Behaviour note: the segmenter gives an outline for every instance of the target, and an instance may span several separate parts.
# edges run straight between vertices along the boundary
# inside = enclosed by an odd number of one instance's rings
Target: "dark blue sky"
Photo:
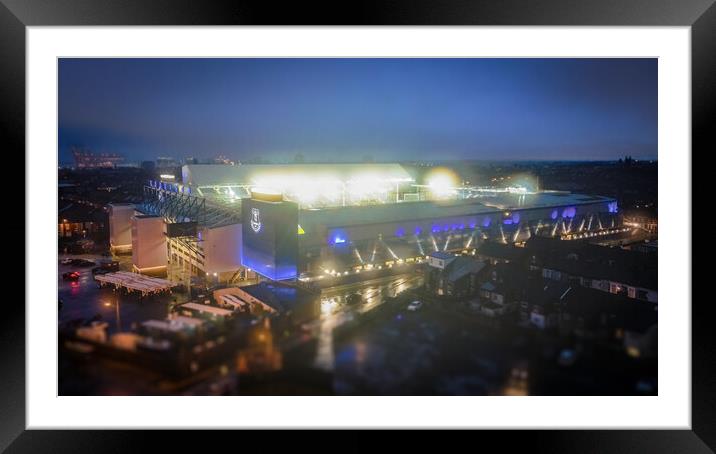
[[[657,59],[61,59],[59,65],[59,141],[61,162],[70,161],[68,150],[71,145],[86,146],[98,152],[118,152],[135,161],[163,156],[208,158],[221,154],[239,160],[262,156],[277,161],[302,153],[309,160],[359,161],[366,154],[378,160],[436,159],[615,159],[628,154],[638,158],[657,158]]]

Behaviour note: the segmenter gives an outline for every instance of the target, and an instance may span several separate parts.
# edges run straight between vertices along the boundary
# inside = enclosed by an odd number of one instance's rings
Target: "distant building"
[[[212,164],[219,165],[234,165],[235,163],[230,159],[225,156],[221,155],[214,157],[211,162]]]
[[[75,167],[79,169],[106,168],[114,168],[125,160],[123,157],[117,154],[109,153],[96,154],[84,149],[76,148],[72,148],[71,152],[72,152],[75,163]]]
[[[73,202],[66,202],[58,208],[58,236],[61,238],[82,238],[94,235],[105,231],[107,220],[107,213],[103,210],[90,205]]]
[[[475,295],[479,286],[478,279],[485,269],[486,264],[471,257],[461,256],[438,251],[430,254],[425,275],[425,283],[426,289],[437,296],[441,296],[457,298]]]
[[[154,174],[156,170],[156,163],[153,161],[142,161],[140,165],[141,168],[146,172],[152,174]]]
[[[180,165],[179,164],[174,158],[170,157],[158,157],[156,160],[156,167],[160,169],[167,168],[172,168],[177,167]]]

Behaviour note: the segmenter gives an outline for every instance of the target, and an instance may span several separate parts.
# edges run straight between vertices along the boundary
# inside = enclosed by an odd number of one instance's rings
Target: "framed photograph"
[[[715,108],[716,8],[710,0],[679,2],[440,2],[410,2],[328,9],[300,4],[281,9],[257,2],[53,2],[1,0],[3,119],[9,169],[25,168],[25,305],[7,304],[3,319],[2,448],[14,452],[134,449],[147,437],[130,429],[531,429],[528,445],[550,451],[711,452],[716,445],[713,343],[703,302],[692,303],[692,149],[714,147],[708,131]],[[504,444],[499,430],[481,432]],[[8,266],[7,282],[18,281]]]

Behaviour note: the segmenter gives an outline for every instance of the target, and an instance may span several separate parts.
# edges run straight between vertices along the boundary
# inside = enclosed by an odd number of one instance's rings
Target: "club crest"
[[[252,208],[251,213],[251,219],[250,224],[253,231],[257,233],[260,231],[262,225],[260,219],[260,212],[258,208]]]

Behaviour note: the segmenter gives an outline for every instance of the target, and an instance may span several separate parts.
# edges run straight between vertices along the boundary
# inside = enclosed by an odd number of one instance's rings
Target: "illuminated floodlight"
[[[426,177],[427,185],[434,196],[439,197],[446,197],[455,195],[457,193],[455,188],[459,186],[459,179],[455,172],[446,168],[437,168],[429,173]]]
[[[386,248],[390,254],[394,259],[398,259],[398,257],[390,247],[384,242],[383,243],[383,244]]]
[[[420,237],[416,235],[415,236],[419,250],[421,255],[425,255],[425,254]]]
[[[470,237],[467,244],[466,244],[465,248],[468,249],[469,249],[473,241],[474,237],[474,232]]]
[[[364,262],[360,253],[357,247],[353,249],[355,250],[354,251],[361,264],[365,263]]]
[[[450,235],[448,235],[443,249],[445,252],[448,248],[449,244],[450,241],[452,236]]]
[[[348,174],[338,166],[318,166],[314,168],[307,166],[286,167],[279,169],[257,172],[251,178],[251,185],[265,187],[281,192],[287,199],[297,202],[301,207],[344,206],[375,202],[385,203],[390,192],[395,191],[397,202],[401,184],[415,181],[404,172],[401,174],[394,171],[378,168],[356,172],[352,171]]]
[[[430,237],[431,238],[434,249],[434,251],[438,251],[439,249],[437,245],[437,243],[435,238],[432,234]]]
[[[518,226],[513,237],[513,242],[516,242],[519,236],[520,232],[520,226]]]

